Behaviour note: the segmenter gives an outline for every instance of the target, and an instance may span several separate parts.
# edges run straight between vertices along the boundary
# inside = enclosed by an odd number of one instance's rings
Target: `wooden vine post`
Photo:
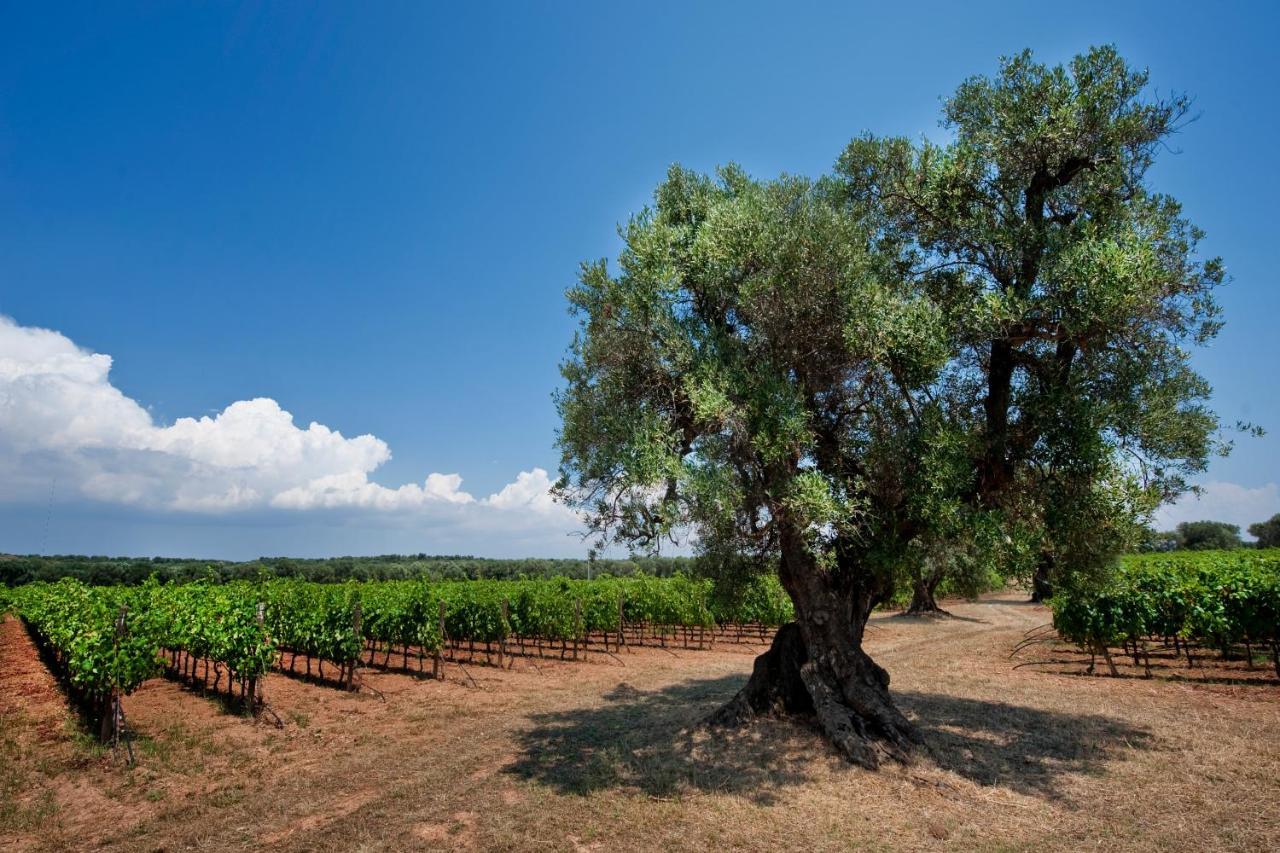
[[[618,600],[618,642],[619,650],[626,643],[624,613],[625,607],[625,593],[620,593]]]
[[[445,627],[446,605],[442,599],[439,603],[437,641],[433,657],[433,678],[438,680],[443,678],[442,655],[442,651],[445,640]]]
[[[362,607],[361,603],[358,599],[354,604],[353,613],[353,635],[357,638],[362,640]],[[354,677],[357,662],[359,659],[359,654],[357,653],[356,658],[347,662],[347,689],[351,690],[355,690]]]
[[[120,698],[118,686],[115,681],[119,668],[119,646],[126,633],[128,605],[121,605],[114,627],[113,642],[113,680],[104,710],[100,734],[100,738],[103,743],[109,742],[114,746],[118,741],[120,733]]]
[[[575,598],[575,627],[574,650],[573,654],[575,660],[578,658],[579,646],[582,640],[584,628],[582,614],[582,603],[580,598]]]
[[[504,597],[501,607],[501,615],[502,621],[499,641],[498,658],[499,668],[505,668],[505,664],[507,647],[507,637],[509,629],[509,600]]]
[[[250,710],[255,713],[257,708],[261,703],[259,701],[259,681],[256,674],[249,678],[248,693],[248,699]],[[265,637],[265,604],[260,601],[256,604],[255,618],[260,634]]]

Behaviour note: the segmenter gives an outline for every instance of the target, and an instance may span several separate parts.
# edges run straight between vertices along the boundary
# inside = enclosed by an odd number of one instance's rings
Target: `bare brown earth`
[[[152,680],[125,702],[138,759],[133,768],[89,739],[16,620],[0,623],[0,850],[382,850],[427,849],[582,850],[697,849],[1280,850],[1280,681],[1241,662],[1193,667],[1156,658],[1153,679],[1119,659],[1123,679],[1084,675],[1087,658],[1056,645],[1034,645],[1009,658],[1027,632],[1047,622],[1047,611],[1010,594],[972,603],[948,603],[953,619],[875,617],[870,652],[891,671],[896,699],[925,732],[931,750],[913,764],[869,772],[847,766],[804,725],[768,720],[731,733],[691,730],[691,725],[734,693],[750,671],[753,650],[741,646],[699,651],[647,649],[581,663],[519,662],[513,670],[449,666],[445,683],[366,671],[366,682],[381,693],[348,694],[281,675],[266,678],[266,696],[285,728],[238,716],[192,690],[166,680]]]

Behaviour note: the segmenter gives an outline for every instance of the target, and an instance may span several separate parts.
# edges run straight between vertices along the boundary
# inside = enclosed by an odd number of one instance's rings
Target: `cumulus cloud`
[[[462,478],[456,474],[429,474],[423,485],[408,484],[392,489],[368,481],[366,474],[355,471],[319,477],[302,485],[284,490],[271,498],[271,505],[278,508],[299,509],[354,507],[388,510],[400,510],[424,507],[433,503],[466,504],[474,503],[475,498],[460,489]]]
[[[1186,494],[1173,503],[1160,508],[1157,512],[1154,521],[1157,529],[1166,530],[1173,529],[1178,523],[1201,520],[1221,521],[1238,525],[1243,532],[1253,523],[1266,520],[1280,511],[1280,488],[1273,482],[1252,489],[1230,482],[1216,481],[1203,484],[1201,496]]]
[[[562,506],[554,501],[550,493],[552,484],[547,471],[541,468],[535,468],[529,472],[519,472],[516,481],[505,486],[498,492],[485,499],[486,505],[502,509],[528,509],[544,514],[554,512]]]
[[[462,489],[461,475],[431,472],[423,481],[390,488],[370,480],[370,474],[392,457],[387,443],[372,435],[347,436],[315,421],[302,428],[274,399],[260,398],[233,402],[214,417],[180,418],[170,425],[157,424],[145,408],[110,384],[111,356],[85,350],[57,331],[22,326],[0,314],[0,501],[34,504],[47,498],[50,483],[56,480],[60,497],[72,496],[103,503],[205,514],[267,509],[296,512],[343,509],[358,512],[410,515],[462,513],[452,518],[465,527],[488,524],[479,515],[499,525],[553,522],[565,530],[576,527],[577,517],[549,496],[550,478],[542,468],[519,473],[515,481],[480,501]]]

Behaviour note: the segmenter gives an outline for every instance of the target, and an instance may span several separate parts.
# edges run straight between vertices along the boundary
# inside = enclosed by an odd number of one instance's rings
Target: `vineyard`
[[[327,584],[295,579],[164,584],[153,579],[140,586],[89,586],[72,579],[0,589],[0,607],[21,617],[51,667],[65,682],[71,695],[99,725],[102,739],[115,741],[124,723],[122,700],[148,679],[165,674],[251,712],[263,709],[259,680],[273,669],[349,690],[360,689],[362,667],[441,677],[446,663],[508,666],[518,656],[577,659],[646,645],[708,648],[723,642],[763,642],[793,615],[791,602],[773,575],[759,577],[729,595],[710,580],[677,574],[666,578],[648,576],[469,581],[402,580]],[[1280,678],[1280,551],[1241,551],[1126,556],[1113,579],[1100,590],[1060,590],[1051,603],[1056,634],[1091,654],[1090,671],[1100,657],[1116,675],[1114,649],[1150,673],[1152,654],[1183,656],[1189,666],[1208,654],[1247,660],[1252,669],[1256,655],[1266,655]]]
[[[1162,652],[1185,656],[1188,667],[1194,665],[1197,654],[1243,659],[1253,668],[1255,653],[1266,653],[1280,678],[1280,550],[1245,550],[1126,556],[1112,581],[1098,591],[1062,590],[1052,598],[1053,626],[1061,637],[1106,662],[1112,675],[1118,674],[1111,649],[1118,648],[1151,675],[1151,655]]]
[[[691,577],[316,583],[294,578],[90,587],[73,580],[0,589],[0,605],[19,618],[0,623],[0,762],[20,776],[24,810],[57,797],[59,819],[9,817],[9,833],[36,849],[199,848],[352,849],[376,826],[388,848],[529,849],[551,830],[585,840],[616,836],[627,850],[652,841],[654,803],[677,809],[658,846],[678,847],[686,834],[703,846],[749,847],[762,837],[775,849],[802,840],[811,849],[875,846],[885,815],[908,815],[892,830],[927,847],[947,832],[974,848],[1008,841],[1008,797],[1031,813],[1019,833],[1073,819],[1077,838],[1101,828],[1160,850],[1184,843],[1206,850],[1233,819],[1245,849],[1271,849],[1276,829],[1244,802],[1274,793],[1276,719],[1268,633],[1276,625],[1262,592],[1275,593],[1277,551],[1126,556],[1115,583],[1091,595],[1061,591],[1053,603],[1061,636],[1083,644],[1068,670],[1018,667],[1005,654],[1028,632],[1039,632],[1049,613],[1012,589],[948,607],[956,620],[872,616],[871,651],[906,673],[896,688],[914,714],[942,717],[927,733],[938,757],[915,768],[929,784],[877,788],[848,806],[848,775],[820,767],[783,784],[795,753],[815,743],[807,727],[781,727],[786,749],[760,753],[760,741],[698,728],[695,723],[731,697],[751,670],[758,642],[792,614],[776,578],[758,579],[732,598],[711,580]],[[744,795],[761,787],[796,804],[837,800],[851,809],[836,843],[800,811],[768,809]],[[1106,653],[1129,675],[1125,651],[1149,654],[1157,677],[1152,682],[1079,678],[1092,648],[1104,673]],[[118,754],[90,744],[67,719],[67,696],[103,726],[101,737],[138,757],[137,772],[120,772]],[[1155,788],[1161,819],[1136,819],[1123,808],[1135,779]],[[1188,836],[1180,817],[1188,780],[1216,797]],[[936,785],[963,796],[932,830],[908,818],[937,805]],[[1061,811],[1062,791],[1096,794],[1090,809]],[[1167,684],[1158,666],[1186,667],[1188,649],[1197,670]],[[1245,654],[1260,658],[1259,671],[1242,679]],[[1203,769],[1229,766],[1234,772],[1207,777]],[[1196,719],[1196,726],[1167,726],[1178,717]],[[688,790],[684,807],[664,799]]]
[[[100,724],[103,740],[117,739],[123,723],[121,700],[148,679],[166,673],[254,710],[260,709],[259,679],[272,667],[297,674],[300,657],[307,675],[350,689],[358,688],[360,666],[413,670],[439,677],[445,660],[506,664],[515,655],[580,657],[595,649],[615,653],[630,645],[675,645],[702,649],[718,641],[767,640],[771,629],[791,619],[791,603],[773,576],[759,577],[729,601],[710,580],[673,577],[437,582],[414,581],[326,584],[295,580],[165,585],[152,581],[138,587],[91,587],[74,580],[31,584],[3,592],[0,607],[21,616],[54,670],[65,679],[73,695]]]

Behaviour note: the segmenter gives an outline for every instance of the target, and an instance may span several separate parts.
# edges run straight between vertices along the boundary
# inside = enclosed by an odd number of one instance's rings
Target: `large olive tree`
[[[921,736],[890,699],[888,674],[862,650],[864,629],[873,608],[890,595],[904,563],[951,541],[1009,561],[1051,555],[1060,570],[1098,567],[1138,517],[1204,465],[1217,421],[1203,404],[1209,389],[1188,367],[1186,346],[1216,333],[1212,288],[1222,280],[1219,262],[1195,260],[1196,234],[1173,200],[1149,189],[1145,173],[1187,106],[1146,96],[1146,78],[1104,47],[1055,69],[1036,64],[1027,53],[1002,63],[998,76],[966,81],[946,106],[947,145],[865,137],[850,143],[832,176],[758,181],[731,166],[710,177],[673,167],[648,208],[628,222],[618,263],[587,263],[569,298],[582,323],[563,368],[560,495],[586,512],[601,539],[644,548],[688,530],[707,552],[754,556],[776,569],[796,608],[796,622],[782,629],[741,692],[713,720],[726,724],[763,712],[813,713],[836,746],[862,766],[905,756]]]

